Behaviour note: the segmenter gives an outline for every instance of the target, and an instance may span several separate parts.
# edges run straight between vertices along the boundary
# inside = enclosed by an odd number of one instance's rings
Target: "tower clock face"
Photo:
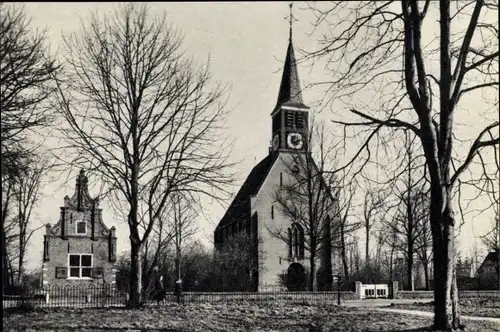
[[[272,146],[273,150],[277,150],[279,147],[279,135],[277,134],[273,137]]]
[[[287,137],[287,144],[289,148],[294,149],[301,149],[303,145],[303,139],[301,134],[297,133],[289,133]]]

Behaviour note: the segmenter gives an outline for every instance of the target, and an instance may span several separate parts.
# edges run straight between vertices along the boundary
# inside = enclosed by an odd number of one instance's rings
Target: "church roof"
[[[223,217],[217,226],[216,230],[229,224],[233,221],[244,219],[249,220],[251,216],[250,198],[255,195],[256,195],[262,184],[266,178],[270,170],[277,158],[277,154],[271,154],[267,156],[254,167],[246,179]]]
[[[480,271],[488,266],[493,266],[497,264],[498,260],[498,256],[500,253],[500,251],[491,251],[487,255],[479,268]]]
[[[275,110],[282,106],[289,106],[301,108],[310,108],[303,103],[302,94],[298,73],[296,61],[292,40],[290,35],[289,43],[286,55],[280,87],[278,97],[277,103]]]

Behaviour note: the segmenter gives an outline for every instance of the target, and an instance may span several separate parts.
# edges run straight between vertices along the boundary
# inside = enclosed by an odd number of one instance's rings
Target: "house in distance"
[[[65,196],[59,220],[54,226],[47,224],[44,237],[42,279],[43,286],[64,286],[81,285],[86,286],[106,283],[114,285],[116,272],[114,265],[116,258],[116,239],[114,226],[108,229],[102,219],[102,210],[99,206],[99,198],[91,198],[88,191],[88,179],[82,168],[77,178],[75,191],[72,197]]]

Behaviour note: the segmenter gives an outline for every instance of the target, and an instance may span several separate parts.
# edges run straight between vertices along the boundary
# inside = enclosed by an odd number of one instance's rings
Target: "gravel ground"
[[[396,332],[410,332],[425,331],[424,327],[431,325],[432,318],[376,311],[375,309],[329,306],[236,304],[230,305],[192,304],[183,305],[169,304],[162,307],[153,307],[136,310],[129,310],[121,308],[79,309],[41,309],[30,312],[16,312],[4,311],[3,331],[45,331],[70,332],[135,331],[220,332],[224,331],[233,332],[241,331],[264,332],[292,331],[297,332],[324,332],[328,331],[361,332],[389,331]],[[466,322],[470,332],[500,331],[500,326],[493,322]]]

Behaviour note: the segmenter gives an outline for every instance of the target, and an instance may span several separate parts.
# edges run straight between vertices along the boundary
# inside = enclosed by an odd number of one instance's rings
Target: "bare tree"
[[[32,148],[28,143],[28,133],[35,129],[48,126],[52,118],[53,112],[44,103],[53,90],[51,86],[52,76],[56,74],[59,68],[50,56],[45,46],[45,33],[33,33],[30,27],[30,20],[26,15],[23,8],[12,4],[0,3],[0,107],[2,114],[2,120],[0,125],[1,167],[2,183],[6,182],[25,171],[31,160]],[[6,223],[8,212],[8,205],[11,192],[9,186],[2,185],[2,196],[7,199],[2,199],[2,225],[1,229],[2,247],[2,271],[8,271]],[[8,279],[4,279],[4,285],[8,285]]]
[[[389,268],[388,272],[389,278],[389,284],[391,288],[394,280],[394,275],[395,259],[399,251],[399,233],[393,228],[389,228],[389,231],[380,231],[385,235],[383,239],[384,243],[387,247],[384,253],[385,262]]]
[[[426,290],[430,290],[430,273],[429,269],[432,262],[433,252],[432,239],[432,235],[429,220],[429,198],[427,194],[423,203],[420,208],[422,217],[417,219],[417,227],[419,231],[419,235],[416,239],[415,244],[415,251],[419,260],[422,265],[424,270],[425,288]]]
[[[265,259],[266,253],[262,248],[262,238],[255,239],[245,231],[240,231],[225,238],[221,244],[216,248],[214,255],[212,282],[212,290],[217,291],[255,291],[257,286],[255,282],[254,276],[262,272],[264,268],[263,263]]]
[[[22,157],[29,153],[26,145],[27,135],[32,129],[48,126],[53,118],[53,111],[45,102],[54,89],[52,76],[58,72],[59,67],[49,53],[45,45],[45,32],[33,32],[30,27],[30,20],[26,15],[23,8],[16,5],[0,3],[0,65],[0,107],[2,111],[1,134],[2,177],[8,172],[17,172],[24,163]]]
[[[321,287],[331,287],[332,280],[331,252],[334,246],[338,248],[339,224],[340,213],[338,198],[341,190],[337,180],[333,174],[334,165],[336,150],[326,142],[324,127],[321,123],[311,125],[308,137],[304,145],[305,149],[303,153],[298,153],[292,157],[285,155],[283,159],[288,177],[271,195],[271,199],[277,203],[279,211],[299,227],[300,231],[293,237],[292,230],[293,225],[266,226],[270,234],[288,244],[289,248],[293,248],[295,243],[303,243],[303,247],[298,244],[299,252],[293,254],[293,250],[289,250],[289,259],[309,259],[309,282],[308,287],[312,291],[317,289],[318,274],[317,259],[323,254],[322,261],[328,265],[321,266],[322,270],[319,278],[322,283]]]
[[[15,242],[16,238],[16,229],[15,221],[11,216],[11,210],[15,209],[15,205],[13,208],[14,195],[13,190],[13,180],[12,182],[13,175],[2,179],[2,272],[3,283],[2,292],[3,292],[14,284],[14,274],[12,261],[15,260],[11,249]]]
[[[51,168],[48,160],[43,157],[39,157],[38,160],[31,164],[28,170],[20,176],[17,176],[14,185],[14,190],[15,203],[17,206],[17,213],[14,217],[18,234],[18,253],[17,276],[17,283],[20,284],[23,277],[25,258],[28,244],[34,232],[45,226],[42,222],[37,225],[33,225],[33,208],[35,208],[40,198],[43,183],[43,179]]]
[[[168,206],[172,193],[181,193],[197,202],[203,194],[218,200],[228,192],[226,186],[232,181],[227,160],[230,150],[220,132],[225,113],[223,96],[225,92],[216,82],[212,82],[208,66],[199,68],[182,53],[180,35],[167,23],[165,15],[157,18],[150,15],[146,5],[125,4],[119,7],[112,14],[101,17],[94,13],[89,24],[83,26],[81,32],[64,38],[67,53],[65,79],[58,82],[59,91],[56,106],[68,123],[61,130],[65,138],[69,165],[85,165],[99,177],[120,204],[125,204],[124,212],[129,228],[132,267],[130,307],[141,305],[141,251],[159,217]],[[141,205],[147,213],[147,218],[138,218]]]
[[[337,215],[338,224],[339,222],[338,228],[340,244],[340,254],[342,262],[342,267],[344,276],[344,287],[348,287],[350,283],[350,275],[353,269],[349,267],[349,253],[353,244],[352,234],[361,228],[361,223],[353,220],[354,201],[356,190],[355,182],[351,181],[347,181],[347,177],[344,175],[340,175],[337,185],[339,185],[340,193],[337,197],[339,206]]]
[[[197,231],[196,219],[197,215],[190,202],[178,195],[174,195],[172,199],[172,213],[168,221],[169,226],[168,229],[172,231],[175,248],[175,259],[177,276],[178,280],[182,280],[181,271],[182,250],[185,245],[185,242],[195,235]]]
[[[324,101],[330,105],[347,105],[351,115],[361,120],[335,122],[364,137],[361,147],[351,160],[365,159],[361,166],[371,157],[370,148],[373,136],[385,140],[394,139],[400,130],[409,130],[419,138],[426,161],[431,186],[430,219],[434,253],[434,294],[435,302],[434,329],[445,330],[458,329],[461,325],[454,265],[454,236],[456,221],[452,197],[461,176],[477,156],[485,157],[485,149],[499,144],[497,112],[498,106],[498,3],[481,0],[453,3],[447,0],[437,2],[427,1],[402,0],[377,2],[338,2],[309,6],[317,18],[315,29],[325,28],[329,30],[321,38],[321,46],[309,55],[312,59],[323,58],[328,62],[327,68],[334,68]],[[460,136],[454,123],[460,112],[463,101],[481,92],[483,107],[478,111],[488,122],[472,141]],[[432,30],[438,32],[438,38],[423,32]],[[486,160],[482,158],[484,168],[488,168]],[[460,149],[453,148],[455,144],[463,145]],[[351,161],[346,167],[354,166]],[[370,100],[364,105],[363,100]]]
[[[396,200],[396,205],[394,214],[391,220],[384,223],[398,234],[398,250],[403,253],[406,260],[407,270],[407,286],[410,290],[414,290],[414,260],[416,253],[417,242],[422,233],[422,225],[428,222],[428,214],[424,208],[427,208],[426,191],[425,163],[419,162],[420,156],[414,154],[415,144],[414,140],[407,135],[405,141],[405,160],[404,174],[394,179],[392,183],[392,190]]]
[[[364,228],[365,234],[365,265],[369,268],[371,264],[370,259],[370,239],[372,236],[372,231],[375,225],[381,211],[384,206],[384,201],[382,192],[373,191],[369,189],[367,193],[365,194],[363,202],[363,214],[362,223]]]

